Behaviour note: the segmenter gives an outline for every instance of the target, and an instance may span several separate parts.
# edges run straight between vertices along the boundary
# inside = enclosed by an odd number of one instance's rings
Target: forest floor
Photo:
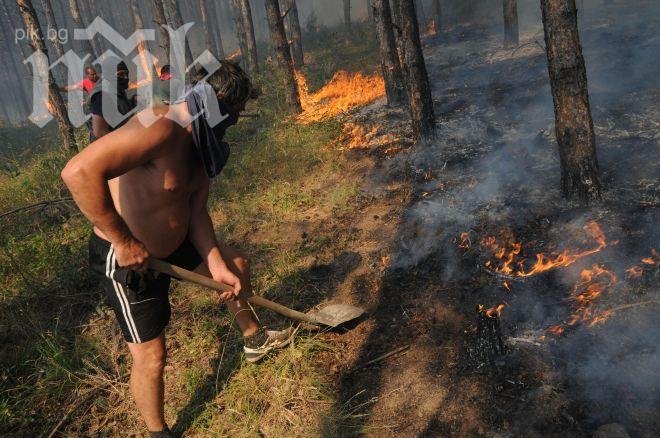
[[[166,417],[178,433],[191,436],[589,436],[602,425],[615,423],[634,436],[651,436],[658,427],[658,275],[658,159],[660,79],[652,67],[660,23],[641,8],[635,11],[604,11],[617,20],[590,15],[581,22],[600,163],[606,190],[603,202],[585,209],[561,200],[552,108],[541,32],[523,33],[519,49],[502,50],[500,29],[470,25],[451,28],[442,39],[424,38],[425,54],[435,102],[439,138],[427,144],[412,144],[407,112],[386,107],[383,99],[334,119],[307,124],[278,118],[285,111],[280,101],[260,102],[261,118],[242,122],[230,136],[232,160],[211,193],[211,212],[221,239],[251,255],[256,293],[303,311],[324,303],[341,302],[365,307],[367,316],[346,328],[328,332],[300,331],[292,345],[255,365],[243,361],[239,336],[230,319],[207,290],[179,283],[172,294],[173,318],[167,332]],[[89,229],[74,211],[51,205],[39,237],[3,237],[0,257],[5,295],[0,295],[0,433],[11,435],[142,435],[142,423],[130,399],[127,382],[130,360],[110,309],[104,306],[84,266],[84,242]],[[338,69],[378,71],[373,42],[356,44],[357,39],[310,51],[308,79],[318,88]],[[575,261],[528,277],[537,252],[552,260],[563,251]],[[51,183],[60,163],[51,159],[35,164],[31,174]],[[18,176],[0,179],[4,201],[28,184]],[[512,272],[503,275],[499,248],[509,256],[518,241],[521,253],[512,255]],[[36,185],[29,193],[33,200],[57,197],[61,192]],[[263,323],[280,328],[289,323],[268,311],[257,311]],[[504,303],[499,318],[476,314],[479,303],[488,308]],[[17,264],[32,254],[42,260],[37,264]],[[265,100],[274,94],[265,83]]]

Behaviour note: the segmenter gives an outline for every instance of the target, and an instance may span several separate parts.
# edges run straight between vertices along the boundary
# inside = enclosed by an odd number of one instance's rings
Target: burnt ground
[[[365,139],[364,148],[346,151],[347,159],[372,165],[358,167],[363,176],[361,217],[352,218],[346,254],[350,254],[350,268],[332,267],[341,276],[332,299],[367,307],[369,316],[350,330],[327,334],[337,349],[325,357],[329,372],[335,373],[339,400],[333,408],[351,420],[346,424],[325,424],[327,435],[424,436],[590,436],[601,426],[623,427],[630,436],[654,436],[659,429],[658,358],[658,257],[651,252],[658,247],[658,161],[660,77],[657,62],[659,19],[650,1],[633,10],[608,6],[583,18],[581,29],[600,164],[606,191],[602,202],[585,208],[561,200],[551,98],[540,27],[521,34],[521,47],[512,51],[500,49],[500,29],[468,25],[454,28],[443,40],[425,40],[425,53],[434,96],[439,137],[436,141],[412,146],[397,139],[410,137],[405,114],[376,103],[350,118],[379,134]],[[484,266],[487,260],[496,265],[492,252],[478,242],[489,235],[521,242],[526,270],[537,252],[552,255],[566,249],[577,253],[597,246],[583,227],[594,220],[606,237],[606,247],[569,265],[521,280],[498,276]],[[606,282],[600,276],[592,283],[605,284],[602,294],[588,301],[589,318],[571,325],[578,304],[572,295],[582,271],[596,265],[613,273],[617,280]],[[500,318],[503,350],[492,332],[477,329],[476,305],[492,306],[506,304]],[[407,348],[368,367],[362,364],[401,347]],[[564,334],[552,336],[547,329],[560,324]],[[636,265],[642,275],[633,278],[625,271]],[[460,247],[460,232],[468,232],[470,242]],[[604,320],[590,327],[592,316],[602,315]]]

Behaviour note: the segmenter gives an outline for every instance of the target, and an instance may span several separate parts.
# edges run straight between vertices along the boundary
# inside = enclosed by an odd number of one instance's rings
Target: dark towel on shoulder
[[[230,107],[217,99],[216,94],[211,86],[205,82],[200,82],[186,88],[184,96],[189,112],[193,118],[192,124],[192,134],[194,146],[204,164],[207,175],[212,178],[219,174],[227,162],[230,152],[229,145],[222,141],[226,129],[238,122],[238,114]]]

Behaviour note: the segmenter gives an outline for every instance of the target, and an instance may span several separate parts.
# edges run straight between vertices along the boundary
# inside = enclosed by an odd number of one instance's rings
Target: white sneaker
[[[257,362],[273,350],[287,346],[291,341],[295,331],[291,328],[279,331],[271,330],[267,330],[262,326],[256,333],[244,339],[245,344],[244,349],[246,360],[251,363]]]

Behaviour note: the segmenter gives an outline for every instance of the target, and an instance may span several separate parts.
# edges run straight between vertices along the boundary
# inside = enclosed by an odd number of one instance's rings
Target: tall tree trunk
[[[75,28],[83,29],[87,26],[83,22],[80,10],[78,3],[78,0],[69,0],[69,8],[71,13],[71,17],[73,21]],[[78,40],[84,54],[91,54],[92,60],[97,58],[101,53],[96,51],[91,41],[87,40]]]
[[[441,2],[440,1],[442,0],[433,0],[434,6],[434,23],[435,27],[436,35],[441,35],[443,31],[442,21],[443,21]]]
[[[91,8],[89,0],[76,0],[79,2],[81,15],[82,19],[82,23],[84,24],[83,28],[87,27],[92,21],[94,17],[93,13],[91,12]],[[93,52],[98,58],[104,51],[103,41],[98,34],[89,40],[89,42],[93,48]]]
[[[163,4],[169,21],[168,20],[169,25],[175,29],[175,30],[183,26],[183,21],[180,9],[177,0],[163,0]],[[184,64],[187,66],[190,61],[191,64],[194,59],[190,45],[189,38],[186,38],[184,44],[185,55],[185,60]]]
[[[213,32],[215,47],[216,54],[219,59],[225,59],[225,53],[222,40],[222,35],[221,30],[224,25],[220,14],[216,6],[215,1],[211,1],[207,4],[207,8],[209,19],[210,27]]]
[[[152,78],[153,65],[151,65],[148,59],[146,54],[149,50],[148,44],[146,40],[143,40],[138,43],[137,51],[142,65],[141,66],[145,73],[145,77],[151,80]],[[135,30],[144,29],[142,18],[138,5],[137,0],[129,0],[132,12],[134,27]]]
[[[301,29],[297,7],[296,0],[285,0],[285,6],[288,11],[287,18],[289,25],[291,40],[291,51],[294,65],[299,68],[304,65],[304,60]]]
[[[518,16],[517,9],[517,0],[503,0],[504,33],[504,43],[505,47],[509,48],[518,46],[519,42]]]
[[[372,0],[372,4],[368,7],[374,11],[374,15],[377,39],[378,39],[381,63],[381,67],[385,85],[388,104],[391,106],[396,106],[405,102],[406,94],[403,75],[401,69],[396,49],[394,31],[392,24],[392,20],[389,0]]]
[[[540,0],[543,20],[550,81],[553,97],[555,116],[555,131],[559,149],[561,169],[561,191],[566,198],[578,198],[585,202],[600,198],[602,190],[596,153],[595,138],[588,94],[586,70],[579,39],[577,24],[577,13],[574,0]]]
[[[74,135],[74,129],[70,122],[62,96],[60,94],[51,71],[49,69],[48,76],[49,89],[48,93],[50,109],[57,121],[59,131],[62,138],[64,149],[74,154],[78,151]],[[32,47],[34,51],[41,51],[47,55],[46,47],[44,42],[42,30],[37,18],[36,12],[32,4],[31,0],[16,0],[18,6],[26,28],[29,33]]]
[[[427,17],[424,8],[423,4],[423,0],[415,0],[415,6],[417,13],[418,23],[421,23],[422,29],[425,29],[427,22]]]
[[[267,16],[272,39],[275,45],[276,53],[279,65],[283,72],[285,81],[286,99],[289,110],[292,114],[299,114],[302,110],[297,86],[294,74],[293,66],[288,43],[285,33],[278,0],[265,0]]]
[[[373,23],[375,19],[374,14],[374,10],[371,3],[371,0],[366,0],[366,2],[368,21],[371,23]]]
[[[49,40],[52,46],[55,50],[57,57],[59,58],[63,57],[65,52],[63,46],[58,37],[58,33],[57,31],[59,28],[56,21],[51,2],[51,0],[41,0],[41,3],[44,15],[45,15],[47,24],[47,28],[54,29],[54,32],[49,32],[52,34],[46,36],[53,36]]]
[[[244,66],[246,70],[249,70],[248,63],[248,52],[247,43],[246,32],[242,15],[240,0],[231,0],[232,13],[232,17],[235,25],[236,35],[239,47],[241,54],[241,59]]]
[[[258,72],[258,63],[257,50],[252,15],[249,0],[239,0],[239,4],[242,22],[245,33],[247,54],[246,55],[247,59],[246,59],[249,72],[254,73]]]
[[[205,41],[206,49],[210,51],[214,51],[215,47],[213,40],[213,31],[209,24],[209,15],[206,0],[199,0],[199,8],[201,16],[201,19],[205,35]]]
[[[346,28],[350,33],[351,29],[351,0],[343,0],[343,4],[344,22]]]
[[[407,73],[404,68],[404,54],[405,46],[404,42],[402,38],[402,29],[403,27],[401,15],[401,0],[391,0],[391,10],[392,22],[397,50],[396,52],[402,72],[404,76],[404,83],[407,83]]]
[[[29,105],[30,101],[30,93],[26,87],[26,82],[23,80],[26,76],[25,72],[29,73],[29,68],[22,62],[25,58],[23,51],[23,47],[20,43],[16,43],[13,50],[10,42],[14,41],[13,36],[9,30],[16,27],[8,10],[7,6],[4,2],[0,2],[0,11],[7,21],[7,27],[0,20],[0,26],[2,30],[3,37],[6,42],[6,47],[11,56],[10,65],[11,63],[11,70],[18,85],[16,88],[20,97],[17,103],[23,111],[23,116],[27,115],[30,111]],[[25,68],[22,75],[19,67],[22,63]],[[20,49],[18,52],[14,49],[17,44]]]
[[[406,73],[409,100],[413,131],[415,139],[428,139],[433,137],[435,133],[435,120],[432,97],[419,35],[419,29],[416,14],[414,0],[400,0],[402,27],[401,36],[404,47],[404,66]]]
[[[154,21],[158,26],[161,38],[161,43],[164,50],[166,59],[168,59],[170,54],[170,41],[169,34],[164,26],[168,24],[165,13],[164,5],[163,4],[163,0],[152,0],[152,4],[154,13]],[[168,64],[172,61],[161,63],[164,64]],[[74,1],[76,0],[69,0]]]

